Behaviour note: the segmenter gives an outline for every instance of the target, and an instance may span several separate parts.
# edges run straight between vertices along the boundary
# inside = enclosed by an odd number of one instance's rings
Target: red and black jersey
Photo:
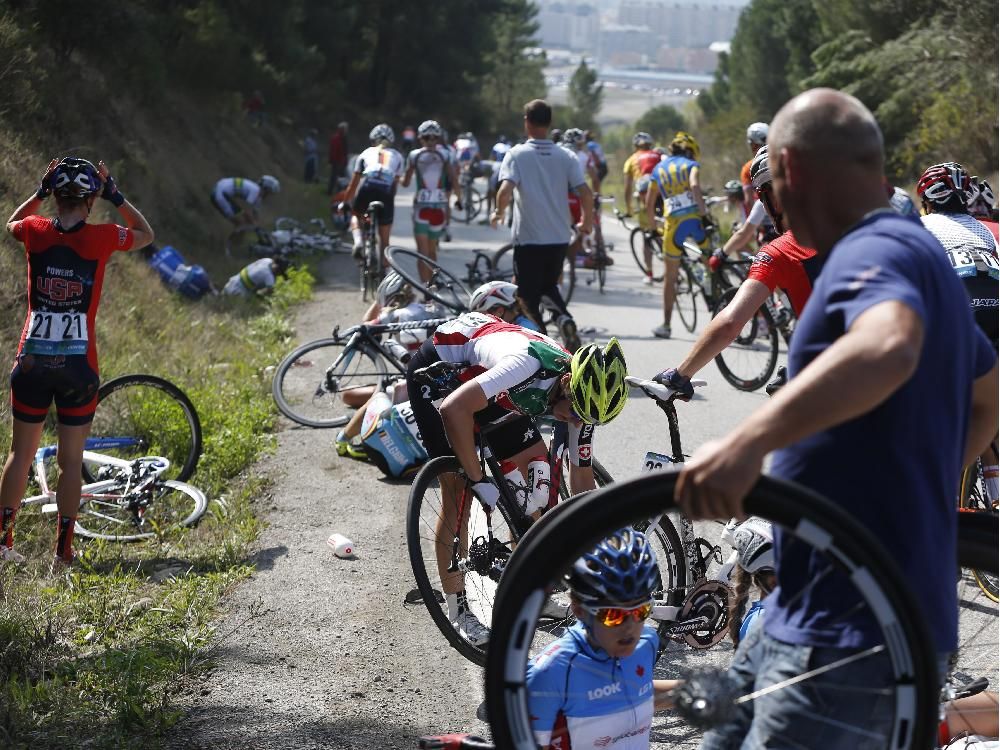
[[[93,225],[84,223],[65,231],[54,220],[39,216],[31,216],[13,223],[13,236],[25,245],[28,264],[28,314],[17,351],[48,355],[86,355],[93,369],[97,370],[94,324],[99,303],[106,264],[112,253],[132,249],[134,242],[133,230],[114,224]]]
[[[641,175],[650,175],[661,160],[661,155],[653,149],[637,152],[635,157],[637,166]]]
[[[770,291],[780,288],[787,294],[796,315],[800,315],[811,293],[814,280],[818,275],[822,265],[813,249],[803,247],[796,242],[791,231],[787,231],[759,250],[752,263],[747,278],[757,280],[767,285]]]

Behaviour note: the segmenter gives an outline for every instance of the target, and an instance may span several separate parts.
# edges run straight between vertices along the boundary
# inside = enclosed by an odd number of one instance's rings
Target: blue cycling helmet
[[[612,534],[600,542],[595,549],[579,558],[566,576],[567,583],[576,599],[585,605],[618,605],[647,600],[660,586],[660,576],[655,553],[645,535],[629,526]]]

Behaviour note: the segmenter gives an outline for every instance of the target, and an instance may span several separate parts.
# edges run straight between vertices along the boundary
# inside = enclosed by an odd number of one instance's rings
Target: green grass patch
[[[270,371],[293,344],[290,311],[310,296],[315,277],[307,268],[292,270],[267,300],[212,299],[193,304],[165,292],[146,267],[130,257],[114,264],[99,329],[120,321],[130,335],[109,337],[101,352],[102,377],[142,371],[166,377],[184,390],[197,408],[204,431],[204,451],[192,482],[206,493],[211,504],[197,528],[171,532],[151,542],[127,545],[78,540],[81,563],[71,574],[52,577],[48,571],[54,539],[54,522],[29,506],[17,518],[16,548],[29,558],[25,566],[0,568],[0,746],[21,748],[86,746],[98,748],[157,747],[164,732],[179,718],[175,694],[189,682],[184,679],[209,665],[214,631],[211,617],[224,591],[253,572],[247,556],[262,527],[255,511],[268,497],[268,483],[249,469],[272,445],[275,410],[270,393]]]

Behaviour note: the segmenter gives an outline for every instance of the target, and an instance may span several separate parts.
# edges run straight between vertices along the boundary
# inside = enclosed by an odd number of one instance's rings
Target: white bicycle
[[[161,536],[173,529],[195,526],[207,510],[207,499],[201,490],[185,482],[161,478],[171,465],[169,459],[157,456],[146,456],[127,460],[86,449],[83,455],[86,472],[96,480],[82,486],[79,513],[74,533],[83,537],[120,542],[133,542]],[[57,512],[55,487],[50,485],[50,477],[54,477],[57,447],[52,445],[38,448],[33,466],[35,479],[42,493],[23,499],[23,505],[41,504],[41,512],[48,514]],[[101,438],[90,438],[85,446],[90,448],[100,446]]]

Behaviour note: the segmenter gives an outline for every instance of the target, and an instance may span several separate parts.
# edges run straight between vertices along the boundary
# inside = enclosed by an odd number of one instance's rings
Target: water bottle
[[[334,553],[337,557],[346,559],[354,557],[354,545],[352,541],[344,535],[337,533],[333,533],[327,540],[327,545],[331,547]]]
[[[531,513],[544,509],[548,504],[550,495],[551,477],[551,467],[547,455],[539,455],[529,460],[528,469],[528,481],[530,489],[530,495],[527,512]]]
[[[523,509],[528,505],[530,493],[527,482],[519,468],[512,461],[506,460],[501,463],[501,470],[508,485],[517,500],[519,509]],[[526,513],[531,511],[523,510]]]

